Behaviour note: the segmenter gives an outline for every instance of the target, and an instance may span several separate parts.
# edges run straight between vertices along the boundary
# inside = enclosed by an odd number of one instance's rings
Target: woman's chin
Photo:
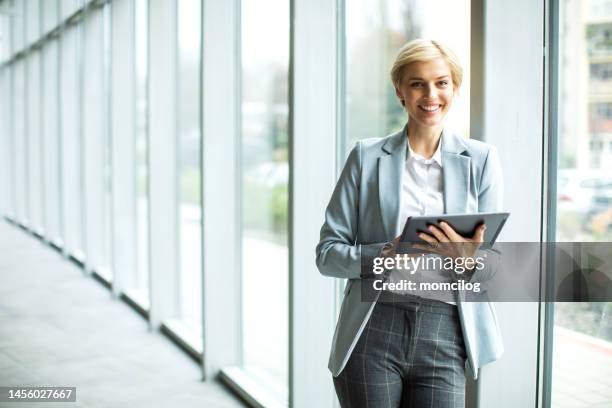
[[[417,118],[409,118],[412,120],[417,124],[422,127],[439,127],[443,126],[443,117],[435,118],[424,118],[421,117]]]

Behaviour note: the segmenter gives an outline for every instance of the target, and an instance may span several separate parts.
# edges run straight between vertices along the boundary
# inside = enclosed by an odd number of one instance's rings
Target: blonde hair
[[[463,70],[457,57],[451,49],[437,41],[422,39],[416,39],[407,43],[400,49],[391,69],[391,79],[395,87],[399,86],[403,75],[404,68],[412,62],[427,62],[439,58],[443,58],[448,64],[450,68],[453,85],[457,90],[462,82]]]

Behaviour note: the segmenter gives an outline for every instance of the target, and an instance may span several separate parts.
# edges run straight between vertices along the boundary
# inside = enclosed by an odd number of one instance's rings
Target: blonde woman
[[[501,210],[502,191],[501,170],[495,148],[487,144],[464,138],[444,129],[443,121],[451,107],[462,82],[462,68],[451,50],[439,42],[419,39],[410,42],[401,48],[391,71],[391,79],[399,101],[406,111],[408,122],[402,131],[386,137],[359,141],[350,153],[327,208],[319,244],[316,249],[318,270],[325,276],[348,279],[329,361],[336,392],[342,407],[434,407],[439,408],[464,407],[465,373],[477,377],[479,367],[500,357],[503,349],[494,309],[488,302],[466,302],[456,293],[421,293],[417,296],[407,291],[372,291],[373,258],[394,255],[398,245],[398,236],[408,216],[429,214],[493,212]],[[472,237],[461,237],[448,225],[441,223],[420,237],[431,244],[432,252],[456,258],[475,255],[482,241],[485,225],[480,226]],[[473,272],[471,281],[483,279],[493,271],[489,265],[486,270]],[[391,282],[402,278],[401,271],[392,269],[385,277]],[[459,242],[464,244],[449,247],[438,243]],[[438,279],[453,279],[441,273]]]

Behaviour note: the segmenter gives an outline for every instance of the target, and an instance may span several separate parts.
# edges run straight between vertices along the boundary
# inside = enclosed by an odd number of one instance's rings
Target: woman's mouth
[[[434,105],[418,105],[419,108],[424,111],[430,113],[436,112],[441,109],[441,105],[440,104],[436,104]]]

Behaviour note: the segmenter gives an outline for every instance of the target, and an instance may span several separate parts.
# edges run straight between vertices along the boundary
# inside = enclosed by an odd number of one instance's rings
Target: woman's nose
[[[437,98],[437,91],[435,87],[433,86],[427,86],[426,89],[425,93],[425,97],[428,99],[434,99],[436,96]]]

